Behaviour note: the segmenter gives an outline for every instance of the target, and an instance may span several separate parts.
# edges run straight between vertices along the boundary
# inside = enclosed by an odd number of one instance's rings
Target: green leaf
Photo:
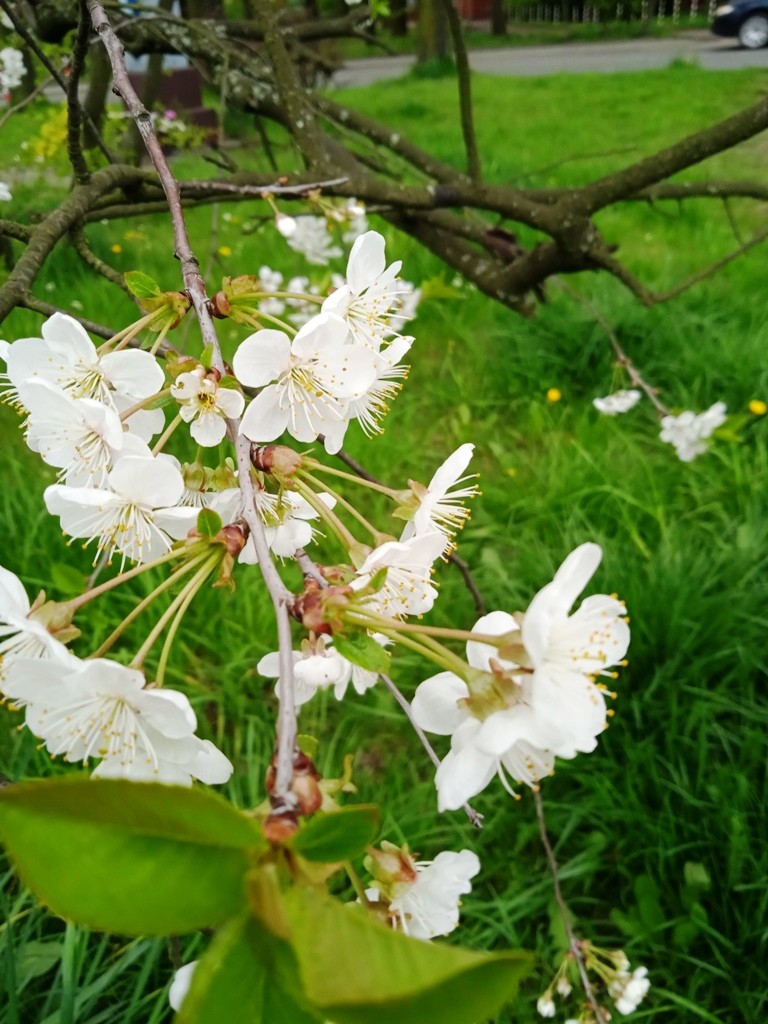
[[[217,935],[195,969],[189,991],[176,1018],[176,1024],[218,1024],[240,1021],[244,1024],[315,1024],[322,1019],[297,1003],[300,993],[293,954],[287,943],[268,933],[253,919],[245,917],[228,923]]]
[[[4,788],[0,793],[0,837],[7,847],[23,882],[55,913],[92,928],[136,935],[179,933],[222,924],[241,910],[244,904],[244,877],[250,865],[249,853],[267,848],[257,824],[215,794],[204,790],[115,780],[68,777]]]
[[[222,519],[214,510],[207,508],[200,509],[197,519],[196,528],[197,533],[204,537],[211,539],[216,537],[220,532],[222,528]]]
[[[214,352],[212,344],[208,344],[203,350],[200,356],[200,363],[206,370],[210,370],[212,366]]]
[[[334,634],[334,646],[338,653],[354,664],[372,672],[385,673],[389,671],[391,662],[391,656],[375,639],[365,632],[357,632],[349,635]]]
[[[301,980],[308,999],[335,1024],[465,1024],[478,1024],[493,1016],[513,996],[522,977],[532,968],[533,958],[522,951],[496,954],[475,953],[451,946],[414,940],[377,922],[370,913],[360,906],[343,904],[319,891],[307,888],[295,888],[285,893],[284,905],[292,927],[292,944],[297,958]]]
[[[423,299],[460,299],[464,297],[457,288],[443,279],[440,275],[422,281],[420,286],[421,294]]]
[[[354,805],[327,813],[320,812],[304,824],[292,838],[288,845],[308,861],[330,863],[352,859],[363,853],[374,839],[378,831],[380,816],[378,807],[374,805]]]
[[[158,284],[148,275],[141,271],[135,270],[126,272],[124,276],[125,283],[130,292],[139,299],[151,298],[160,294],[160,289]]]
[[[52,587],[60,593],[68,596],[82,594],[87,587],[87,576],[74,566],[60,562],[56,562],[49,566],[49,576]]]

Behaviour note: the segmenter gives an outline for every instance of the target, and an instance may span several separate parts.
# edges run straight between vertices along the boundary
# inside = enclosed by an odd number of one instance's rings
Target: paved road
[[[731,39],[720,39],[705,31],[691,31],[674,38],[524,47],[472,51],[469,62],[475,71],[495,75],[538,76],[558,73],[619,72],[663,68],[677,58],[695,60],[701,67],[712,70],[730,70],[748,67],[768,68],[768,48],[755,51],[740,50]],[[333,76],[332,84],[339,87],[368,85],[372,82],[400,77],[412,64],[415,58],[408,56],[383,56],[350,61]]]

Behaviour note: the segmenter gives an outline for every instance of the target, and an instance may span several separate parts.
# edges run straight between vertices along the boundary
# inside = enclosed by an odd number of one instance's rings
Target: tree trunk
[[[491,33],[495,36],[505,36],[507,33],[508,17],[508,0],[491,0]]]
[[[419,38],[418,55],[418,63],[422,64],[434,61],[446,61],[450,56],[450,36],[446,17],[441,0],[419,0],[418,9],[418,34]]]
[[[100,133],[104,118],[108,92],[112,78],[112,71],[108,54],[104,46],[94,46],[89,49],[88,62],[89,73],[88,80],[88,89],[83,104],[84,121],[83,136],[83,144],[86,149],[92,148],[97,144],[94,132],[89,123],[88,116]]]

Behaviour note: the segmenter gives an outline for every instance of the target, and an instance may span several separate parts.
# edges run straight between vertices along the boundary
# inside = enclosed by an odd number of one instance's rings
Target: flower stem
[[[124,411],[120,413],[120,419],[123,423],[131,416],[135,413],[147,407],[159,399],[164,397],[170,394],[170,386],[158,392],[139,401]]]
[[[324,473],[339,477],[348,481],[384,494],[394,500],[396,499],[396,492],[384,485],[350,473],[327,466],[309,457],[305,457],[303,462],[315,471]]]
[[[458,675],[466,680],[467,664],[442,645],[428,637],[423,637],[418,640],[408,635],[404,635],[395,627],[377,625],[375,630],[389,637],[396,642],[411,649],[439,665],[443,668]],[[343,617],[345,622],[369,628],[364,618],[359,618],[353,613],[345,612]]]
[[[377,530],[360,512],[339,493],[310,474],[305,473],[301,473],[300,478],[308,483],[320,488],[328,493],[344,508],[376,539],[380,536],[381,531]]]
[[[197,568],[206,555],[201,555],[177,568],[173,573],[132,609],[128,615],[116,628],[93,654],[89,655],[90,659],[102,657],[113,645],[142,612],[161,594],[173,586],[184,575]]]
[[[336,535],[342,545],[346,549],[357,547],[358,543],[352,534],[335,514],[317,495],[309,486],[300,479],[294,478],[297,490],[319,515]]]
[[[186,607],[210,574],[218,561],[218,555],[214,558],[208,558],[173,600],[154,626],[130,663],[130,667],[138,669],[142,668],[147,655],[169,622],[182,606]]]
[[[182,417],[179,413],[171,422],[152,449],[152,454],[155,455],[162,451],[165,445],[182,421]]]
[[[64,603],[73,613],[85,604],[127,581],[172,560],[184,557],[186,553],[183,549],[178,549],[171,550],[159,558],[151,562],[141,564],[105,582],[86,591],[82,594]]]
[[[182,593],[187,593],[184,599],[179,605],[175,616],[170,626],[164,642],[155,676],[155,683],[157,687],[162,687],[168,660],[175,636],[186,612],[200,587],[192,587],[198,577],[194,577]],[[216,564],[212,560],[208,565],[208,571],[212,571]]]

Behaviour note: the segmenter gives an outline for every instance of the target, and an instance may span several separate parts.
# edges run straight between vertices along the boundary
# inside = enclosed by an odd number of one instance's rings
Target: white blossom
[[[23,55],[21,51],[12,47],[0,48],[0,93],[7,93],[21,84],[25,74],[25,67]]]
[[[67,663],[72,657],[65,645],[55,638],[41,619],[36,617],[36,607],[32,607],[23,585],[16,575],[0,565],[0,692],[3,692],[3,681],[7,679],[14,663],[20,659],[30,660],[47,659]]]
[[[725,422],[727,416],[725,403],[716,401],[705,413],[697,414],[691,411],[685,411],[677,416],[669,415],[662,418],[660,440],[673,445],[680,460],[688,463],[707,450],[708,445],[705,443],[715,430]]]
[[[436,530],[445,535],[447,549],[455,533],[461,529],[470,515],[470,510],[461,502],[478,494],[477,485],[463,486],[471,477],[463,475],[474,453],[474,444],[464,444],[451,454],[436,471],[426,488],[412,481],[408,481],[417,503],[412,519],[406,523],[400,540],[406,540],[415,535],[422,535]]]
[[[406,934],[414,938],[426,940],[449,934],[458,926],[460,897],[472,891],[471,879],[480,871],[480,863],[474,851],[465,849],[459,852],[443,851],[432,861],[415,862],[408,858],[411,878],[401,881],[394,881],[386,885],[386,894],[389,898],[390,920]],[[380,888],[374,887],[365,894],[375,901],[379,898]]]
[[[383,569],[387,570],[383,586],[375,593],[364,599],[366,607],[375,613],[380,613],[390,617],[424,614],[432,608],[437,597],[437,591],[431,581],[432,566],[443,552],[445,540],[441,533],[433,532],[420,536],[415,536],[404,542],[388,541],[375,548],[364,561],[350,585],[353,590],[360,590],[367,586],[375,575]]]
[[[172,1009],[178,1013],[190,987],[193,975],[199,961],[196,960],[184,965],[175,972],[172,979],[168,994],[168,998]]]
[[[556,1010],[555,1004],[550,994],[546,993],[539,998],[537,1002],[537,1010],[540,1015],[545,1018],[551,1018],[555,1016]]]
[[[222,441],[226,433],[226,418],[239,418],[244,408],[245,400],[241,392],[231,388],[219,386],[217,374],[206,371],[205,367],[199,365],[193,371],[180,373],[171,388],[171,394],[180,404],[180,415],[184,421],[191,424],[190,431],[192,438],[203,447],[214,447]]]
[[[378,352],[385,340],[393,334],[397,334],[397,324],[405,318],[398,315],[398,307],[403,290],[397,276],[402,265],[401,260],[386,266],[384,237],[374,231],[369,231],[357,239],[352,247],[347,267],[347,282],[328,297],[322,305],[323,312],[342,318],[349,328],[355,341]]]
[[[597,410],[605,415],[613,416],[625,413],[635,406],[642,396],[642,393],[636,389],[623,389],[604,397],[598,397],[594,399],[592,404]]]
[[[336,698],[341,700],[351,677],[352,664],[340,655],[326,638],[320,637],[312,641],[305,641],[302,651],[292,651],[294,680],[294,700],[297,707],[302,705],[311,699],[318,690],[333,687]],[[269,678],[280,678],[280,652],[272,652],[263,656],[257,664],[257,672]]]
[[[50,661],[17,662],[12,681],[7,684],[7,694],[15,704],[26,708],[26,724],[34,734],[43,739],[49,752],[70,762],[86,762],[93,758],[101,759],[93,775],[190,786],[193,777],[210,784],[226,783],[233,770],[232,763],[209,741],[203,741],[194,735],[197,724],[196,716],[186,696],[174,690],[149,688],[141,672],[106,659],[95,659],[81,662],[74,659],[68,666]]]
[[[408,336],[397,339],[385,349],[375,354],[376,379],[361,397],[350,401],[347,412],[347,421],[357,420],[366,435],[370,437],[382,431],[380,423],[388,411],[390,403],[398,394],[409,371],[409,367],[399,361],[407,354],[414,340]],[[342,434],[346,429],[345,423],[341,428]]]
[[[374,353],[345,343],[346,333],[341,325],[330,317],[318,316],[303,327],[292,340],[281,331],[264,329],[244,340],[235,353],[233,363],[235,374],[242,385],[263,388],[247,408],[241,424],[241,432],[253,442],[273,441],[286,431],[300,442],[309,442],[347,422],[347,402],[363,395],[376,378]],[[332,433],[338,447],[328,442],[325,447],[332,453],[342,445],[337,433]]]
[[[276,222],[278,230],[286,240],[291,249],[303,255],[309,263],[316,265],[327,265],[330,260],[342,255],[342,251],[334,242],[324,217],[306,215],[293,218],[280,215]]]
[[[623,1015],[631,1014],[645,997],[650,987],[650,982],[647,977],[647,968],[642,966],[637,968],[630,974],[628,970],[619,971],[609,986],[609,993],[615,1002],[617,1010]]]
[[[70,393],[72,397],[90,398],[109,404],[115,392],[136,401],[150,397],[162,388],[165,374],[153,355],[137,349],[127,349],[99,356],[93,343],[80,323],[66,314],[56,313],[42,325],[42,338],[19,339],[10,346],[6,354],[8,376],[24,404],[24,387],[28,382],[42,379]]]
[[[44,497],[49,512],[60,517],[62,530],[73,539],[97,540],[96,560],[103,551],[110,558],[116,552],[133,561],[146,562],[161,556],[170,548],[170,537],[181,540],[196,523],[197,511],[189,507],[176,507],[185,488],[181,472],[166,460],[129,455],[120,459],[107,476],[108,489],[79,488],[56,484],[47,488]]]
[[[12,194],[9,187],[6,182],[0,180],[0,201],[12,201]]]

